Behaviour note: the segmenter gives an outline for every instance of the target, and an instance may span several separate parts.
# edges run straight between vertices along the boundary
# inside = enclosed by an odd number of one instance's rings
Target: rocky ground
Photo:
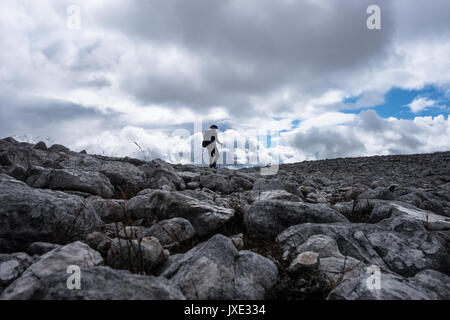
[[[189,165],[171,165],[160,160],[147,162],[129,158],[112,158],[73,152],[61,145],[27,144],[8,138],[0,141],[0,299],[367,299],[450,299],[450,152],[416,155],[337,159],[282,165],[275,176],[261,176],[258,168],[231,170],[223,168],[217,170]],[[81,267],[81,290],[67,289],[67,268],[73,265]]]

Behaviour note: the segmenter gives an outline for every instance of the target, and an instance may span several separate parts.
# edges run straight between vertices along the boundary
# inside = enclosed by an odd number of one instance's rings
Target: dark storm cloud
[[[365,144],[357,138],[354,134],[350,133],[343,134],[336,130],[331,128],[320,128],[314,127],[307,131],[308,132],[297,133],[293,142],[293,146],[309,157],[313,156],[316,159],[333,158],[349,156],[361,154],[365,152]]]
[[[395,7],[394,15],[393,17],[397,23],[397,36],[401,37],[405,40],[409,39],[428,38],[437,38],[447,42],[450,33],[450,21],[449,17],[450,7],[450,1],[446,0],[435,0],[428,2],[424,2],[420,0],[396,0],[392,2]]]
[[[388,129],[389,127],[388,123],[383,119],[379,117],[375,111],[373,110],[368,110],[360,113],[360,121],[359,125],[362,127],[366,128],[366,130],[376,132],[382,132]]]
[[[356,155],[372,152],[411,152],[446,147],[448,122],[434,120],[435,125],[411,121],[392,121],[380,118],[374,111],[363,112],[353,118],[344,117],[345,123],[323,123],[320,117],[326,112],[374,107],[384,101],[384,95],[392,86],[411,87],[425,83],[448,84],[448,77],[442,69],[446,69],[450,21],[447,16],[450,6],[449,0],[436,0],[425,3],[417,0],[279,0],[130,0],[76,1],[82,12],[81,30],[69,30],[66,25],[68,0],[55,1],[47,0],[20,2],[6,0],[0,2],[0,62],[0,136],[29,135],[49,136],[61,143],[98,151],[108,147],[117,155],[124,155],[134,140],[145,141],[163,157],[172,153],[170,134],[176,128],[184,128],[192,132],[194,119],[204,119],[204,130],[210,123],[217,123],[221,129],[257,128],[271,119],[278,119],[288,124],[295,120],[307,121],[316,118],[312,123],[317,126],[296,135],[293,154],[313,156],[317,158]],[[382,30],[371,31],[366,28],[366,8],[373,3],[380,5],[382,12]],[[359,97],[353,104],[343,104],[343,97]],[[105,105],[117,111],[109,112]],[[430,139],[434,134],[440,139]]]
[[[236,110],[244,105],[249,105],[249,97],[265,95],[283,86],[294,86],[306,94],[319,93],[334,87],[339,87],[340,83],[328,83],[327,76],[342,71],[349,73],[369,64],[385,55],[393,34],[389,1],[379,1],[383,9],[383,30],[372,32],[366,28],[366,9],[373,1],[341,1],[212,1],[208,0],[142,1],[135,0],[109,6],[102,15],[103,23],[124,33],[127,37],[140,41],[180,47],[201,59],[201,67],[194,79],[174,70],[169,75],[157,74],[148,65],[148,72],[130,73],[123,76],[122,87],[146,103],[162,103],[180,105],[189,105],[193,108],[203,108],[209,105],[226,105]]]
[[[13,98],[0,97],[0,137],[29,134],[52,137],[57,138],[58,133],[71,127],[71,123],[79,123],[81,126],[73,126],[74,133],[83,129],[83,122],[87,125],[93,121],[101,123],[102,127],[97,129],[104,129],[113,128],[118,124],[116,120],[117,113],[104,114],[84,106],[64,101],[53,99],[35,98],[29,99],[17,97]],[[70,139],[74,137],[63,137]]]
[[[383,136],[386,145],[395,145],[395,147],[390,147],[389,149],[391,153],[398,153],[413,152],[426,143],[417,137],[422,134],[423,128],[413,122],[405,120],[400,120],[395,122],[382,118],[373,110],[367,110],[369,111],[364,111],[359,114],[359,118],[354,125],[359,128],[368,132],[372,132],[376,136]],[[384,134],[388,132],[395,132],[394,138]]]

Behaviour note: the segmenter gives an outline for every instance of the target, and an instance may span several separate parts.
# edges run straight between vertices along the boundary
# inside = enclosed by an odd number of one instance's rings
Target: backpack
[[[207,148],[214,140],[215,142],[215,138],[213,135],[211,138],[211,141],[204,140],[202,143],[202,147],[205,148]]]

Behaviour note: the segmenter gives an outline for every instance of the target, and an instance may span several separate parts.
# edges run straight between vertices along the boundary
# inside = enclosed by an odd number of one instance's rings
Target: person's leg
[[[213,148],[208,148],[209,159],[209,163],[210,167],[212,167],[214,162],[215,150],[214,146]]]
[[[214,167],[216,167],[216,164],[219,158],[219,151],[217,147],[214,149],[215,154],[214,159],[213,165],[214,163]]]

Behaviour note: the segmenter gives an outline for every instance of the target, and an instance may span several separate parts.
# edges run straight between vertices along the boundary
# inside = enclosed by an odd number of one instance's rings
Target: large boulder
[[[441,216],[428,211],[417,208],[409,204],[395,201],[388,203],[392,208],[392,215],[399,216],[406,215],[411,218],[415,219],[419,221],[429,230],[450,230],[450,217]]]
[[[217,174],[204,174],[200,176],[200,185],[213,191],[219,192],[224,194],[228,194],[232,192],[232,189],[228,180],[226,176],[221,175]]]
[[[43,170],[39,173],[28,177],[27,182],[28,185],[35,188],[47,188],[55,190],[65,190],[85,192],[94,195],[98,195],[104,198],[111,198],[114,194],[114,187],[106,176],[96,171],[83,171],[76,169],[53,169],[51,170]]]
[[[249,232],[256,237],[275,236],[290,226],[302,223],[310,222],[319,223],[348,222],[346,218],[338,212],[326,205],[320,204],[315,204],[277,200],[269,201],[256,201],[245,210],[244,217],[245,224]]]
[[[335,287],[341,283],[358,276],[365,271],[365,264],[356,259],[349,256],[336,257],[331,257],[321,258],[320,261],[319,271],[325,278],[329,283],[330,287]]]
[[[365,222],[376,223],[386,218],[389,218],[392,214],[392,205],[389,204],[389,201],[370,199],[357,199],[353,201],[344,202],[340,202],[334,205],[333,208],[340,212],[352,222],[357,223],[361,222]]]
[[[191,197],[208,204],[213,205],[221,206],[226,208],[230,208],[230,203],[229,199],[225,198],[224,196],[206,188],[201,189],[203,190],[185,190],[181,191],[181,193],[187,196]]]
[[[253,186],[253,190],[259,192],[274,190],[284,190],[288,192],[293,194],[300,195],[298,190],[299,184],[293,180],[289,180],[285,179],[285,180],[277,178],[259,178],[254,182]]]
[[[338,223],[332,224],[302,224],[290,227],[279,235],[276,240],[284,251],[283,256],[292,259],[301,252],[303,243],[307,243],[309,238],[315,235],[326,235],[336,241],[340,252],[364,263],[377,265],[386,270],[390,270],[402,276],[411,276],[420,271],[428,268],[447,273],[450,262],[450,256],[440,238],[426,229],[422,222],[406,215],[402,215],[383,220],[376,224],[367,224],[363,223],[357,224]]]
[[[153,237],[148,237],[144,238],[131,240],[115,239],[111,242],[109,250],[107,254],[106,264],[116,269],[125,269],[135,273],[142,272],[149,274],[166,260],[167,256],[166,252],[159,242],[157,238]]]
[[[388,188],[384,187],[378,187],[373,190],[368,190],[360,194],[359,197],[361,199],[371,199],[390,200],[394,200],[395,196],[393,192],[391,192]]]
[[[231,189],[235,192],[238,191],[251,190],[253,187],[253,183],[245,178],[241,176],[237,175],[232,175],[230,179],[230,185]]]
[[[28,146],[20,143],[11,138],[0,140],[0,165],[9,166],[14,164],[19,165],[26,169],[27,169],[34,165],[42,165],[45,158],[44,153],[39,150],[35,150]]]
[[[8,285],[15,280],[34,262],[32,258],[27,254],[25,253],[16,253],[12,254],[0,254],[0,295]]]
[[[397,200],[408,203],[421,209],[430,211],[440,215],[450,216],[450,210],[449,206],[450,198],[448,195],[449,191],[449,183],[445,184],[447,185],[442,185],[440,190],[433,190],[433,192],[428,192],[431,190],[425,190],[421,188],[411,188],[401,187],[396,190],[395,189],[396,199]],[[442,180],[447,178],[441,177]]]
[[[260,192],[255,192],[255,191],[251,193],[251,200],[254,201],[263,201],[282,200],[296,202],[303,202],[302,198],[285,190],[268,190],[258,193]]]
[[[83,238],[88,232],[102,226],[101,220],[89,203],[80,197],[57,191],[35,189],[31,188],[24,183],[4,175],[0,175],[0,222],[0,237],[12,241],[16,241],[22,243],[24,249],[33,242],[41,241],[48,242],[65,242]]]
[[[55,249],[42,256],[40,260],[33,264],[25,270],[20,277],[10,284],[3,292],[0,296],[0,300],[27,300],[31,298],[36,290],[40,288],[42,284],[41,279],[44,277],[57,274],[64,276],[67,281],[68,276],[67,271],[70,266],[77,266],[81,268],[93,267],[103,263],[103,259],[99,253],[91,248],[87,245],[78,241],[62,247]],[[66,286],[66,280],[62,283]]]
[[[195,230],[189,221],[183,218],[171,218],[173,219],[164,220],[157,223],[152,226],[149,230],[149,234],[157,238],[163,246],[168,246],[191,239],[195,234]]]
[[[327,299],[332,300],[442,300],[449,299],[450,295],[450,277],[437,271],[428,269],[420,272],[410,278],[404,278],[394,274],[381,272],[379,286],[378,288],[373,285],[367,285],[370,281],[369,277],[373,277],[372,273],[365,269],[356,276],[342,282],[333,290],[329,294]]]
[[[76,168],[83,171],[97,171],[108,177],[111,183],[119,192],[123,198],[130,198],[146,186],[147,182],[146,175],[143,170],[128,162],[123,161],[119,161],[119,159],[112,159],[104,157],[94,156],[83,154],[77,154],[65,158],[57,164],[63,168],[69,169],[72,168]]]
[[[85,268],[81,269],[81,288],[78,290],[68,290],[66,286],[67,275],[59,274],[55,274],[47,276],[41,279],[42,285],[35,291],[31,297],[34,300],[184,300],[185,298],[179,289],[174,286],[166,279],[162,277],[148,276],[133,274],[125,270],[115,270],[108,267],[99,266],[101,267]]]
[[[146,177],[144,172],[135,166],[129,163],[124,162],[112,161],[108,161],[106,162],[102,162],[100,167],[98,171],[108,177],[113,185],[118,189],[121,190],[121,194],[124,198],[128,198],[143,188],[146,184]]]
[[[108,199],[103,199],[99,197],[94,198],[89,198],[87,199],[90,203],[96,212],[105,223],[109,223],[118,222],[126,220],[130,218],[127,214],[126,207],[126,203],[124,200]]]
[[[277,268],[273,262],[251,251],[237,251],[231,240],[223,235],[215,235],[207,241],[198,245],[186,253],[178,255],[167,263],[161,271],[161,275],[167,278],[183,292],[184,296],[188,299],[210,300],[217,299],[250,299],[257,300],[264,299],[266,292],[276,284],[278,276]]]
[[[128,203],[128,212],[136,219],[148,217],[153,217],[162,220],[180,217],[187,219],[192,225],[199,236],[202,236],[213,233],[226,224],[234,215],[234,210],[207,203],[204,202],[178,192],[164,191],[158,190],[150,193],[132,198]]]
[[[138,168],[144,171],[148,180],[147,186],[153,189],[161,189],[165,186],[172,190],[185,190],[186,186],[185,182],[178,172],[169,164],[159,159],[148,162]]]
[[[377,223],[384,219],[394,216],[400,216],[405,215],[423,222],[424,225],[430,230],[450,230],[450,218],[434,213],[431,211],[421,209],[409,203],[399,201],[395,201],[367,199],[360,199],[355,202],[340,202],[333,207],[353,222],[362,222]]]

